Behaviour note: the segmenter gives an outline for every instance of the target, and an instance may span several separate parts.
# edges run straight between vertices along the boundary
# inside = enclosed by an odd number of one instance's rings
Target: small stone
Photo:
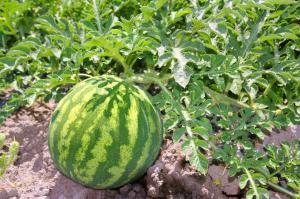
[[[62,193],[58,198],[59,199],[65,199],[65,197]]]
[[[34,197],[37,199],[51,199],[47,196],[40,196],[38,197]]]
[[[119,194],[115,196],[115,199],[123,199],[123,197]]]
[[[229,177],[228,172],[226,168],[222,166],[211,165],[211,166],[209,167],[208,174],[212,179],[215,185],[219,187],[222,191],[228,195],[236,195],[238,194],[240,190],[239,186],[239,182],[237,178],[233,178]]]
[[[140,196],[137,196],[137,198],[145,198],[146,196],[146,192],[144,188],[143,186],[142,188],[142,186],[138,184],[138,185],[133,186],[133,190]]]
[[[131,184],[127,184],[129,185],[126,185],[121,188],[120,187],[120,191],[121,195],[125,195],[129,193],[128,192],[132,189],[132,185]]]
[[[148,188],[148,192],[147,192],[149,196],[154,197],[156,197],[158,195],[158,191],[154,186],[150,185]]]
[[[140,192],[143,188],[139,185],[137,184],[133,186],[133,190],[136,192]]]
[[[8,196],[11,197],[18,197],[19,195],[18,191],[16,189],[12,189],[8,192]]]
[[[136,193],[134,191],[130,191],[128,195],[128,199],[135,199],[136,197]]]
[[[9,196],[8,192],[4,189],[0,191],[0,198],[9,198]]]
[[[185,199],[185,198],[183,194],[176,194],[174,195],[168,195],[167,194],[166,199]]]

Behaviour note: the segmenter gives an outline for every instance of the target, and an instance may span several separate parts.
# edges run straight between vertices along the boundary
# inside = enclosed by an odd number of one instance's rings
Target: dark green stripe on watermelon
[[[88,127],[92,125],[94,121],[97,116],[97,112],[94,112],[96,108],[95,103],[98,107],[99,106],[109,97],[110,97],[112,92],[114,92],[114,88],[121,86],[118,83],[115,87],[108,89],[108,94],[101,96],[100,95],[96,93],[94,94],[92,99],[87,102],[84,106],[84,108],[88,111],[88,115],[84,118],[85,122],[81,125],[79,129],[77,129],[78,132],[76,136],[73,140],[73,143],[69,150],[70,150],[72,155],[69,156],[67,160],[67,167],[72,169],[69,171],[73,171],[73,167],[77,164],[80,164],[79,168],[82,168],[90,156],[91,158],[90,154],[86,154],[84,159],[81,161],[74,164],[73,160],[76,160],[76,155],[78,152],[78,146],[81,146],[83,136],[86,135]],[[88,136],[90,136],[90,143],[89,143],[87,151],[90,151],[94,146],[97,141],[97,133],[92,133]],[[98,131],[96,130],[102,127],[98,125],[91,131]],[[106,84],[104,85],[100,85],[104,87],[108,84]],[[76,175],[73,176],[76,178]],[[109,111],[109,109],[106,110]],[[75,127],[70,127],[73,128]]]
[[[59,128],[55,129],[54,128],[54,133],[61,134],[66,131],[68,130],[68,132],[64,140],[68,139],[71,135],[69,130],[78,131],[77,129],[74,129],[74,125],[79,121],[83,119],[84,118],[78,118],[82,115],[81,114],[75,115],[74,112],[74,108],[79,103],[83,103],[82,100],[82,96],[84,96],[87,91],[87,88],[91,88],[91,84],[86,83],[88,82],[83,82],[83,84],[84,85],[75,87],[70,93],[68,97],[63,99],[62,105],[58,110],[65,108],[67,102],[68,104],[65,110],[69,110],[59,114],[61,114],[62,121],[61,119],[60,123],[64,125],[61,125],[57,127]],[[58,154],[56,160],[61,170],[65,170],[64,171],[69,173],[70,170],[66,171],[62,162],[58,162],[60,157],[63,153],[59,152],[59,147],[61,144],[64,151],[70,150],[68,148],[64,148],[66,147],[61,143],[62,139],[58,139],[61,137],[59,136],[58,135],[54,141],[55,145],[54,150],[54,154]],[[64,126],[70,119],[70,117],[75,118],[73,122],[68,125],[70,126],[66,126],[67,129],[63,129]],[[101,82],[102,86],[107,85],[109,84],[105,82]],[[80,113],[84,109],[83,105],[82,107],[80,107],[79,111]],[[91,89],[88,89],[90,94],[91,93]],[[78,97],[75,96],[77,95]]]
[[[149,136],[150,138],[149,130],[150,130],[148,125],[147,125],[147,119],[141,110],[145,108],[144,107],[143,105],[140,105],[139,110],[138,122],[139,126],[138,125],[139,134],[134,150],[136,152],[134,155],[135,158],[132,159],[127,166],[123,175],[118,181],[116,181],[112,188],[115,187],[117,187],[132,180],[134,180],[129,178],[129,174],[136,168],[138,161],[143,154],[143,150],[139,150],[145,148],[145,144],[143,140],[148,140]],[[141,175],[139,171],[138,174],[138,176],[142,175],[143,173]],[[146,124],[146,125],[140,125],[142,124]]]
[[[52,122],[50,124],[50,132],[49,139],[48,144],[49,142],[50,153],[55,154],[60,154],[59,151],[57,144],[59,143],[60,134],[62,131],[63,124],[67,118],[66,116],[68,116],[70,112],[69,110],[71,109],[72,105],[71,101],[72,97],[77,93],[72,91],[68,94],[68,98],[64,98],[60,103],[57,108],[54,115],[56,115],[54,121],[52,119]],[[58,167],[61,171],[65,172],[62,167],[62,165],[58,163],[58,158],[56,157],[57,158],[53,158],[54,162]],[[86,86],[84,85],[79,85],[84,87]],[[57,121],[57,119],[60,119],[60,121]],[[53,137],[52,139],[50,138]]]
[[[110,158],[104,163],[106,164],[99,165],[98,170],[104,171],[101,173],[99,172],[95,177],[93,184],[97,184],[97,179],[110,179],[113,175],[108,171],[112,166],[116,166],[116,164],[120,158],[120,146],[126,144],[128,144],[129,141],[128,136],[129,136],[128,131],[124,130],[126,129],[126,116],[128,112],[128,108],[130,107],[131,103],[129,96],[129,93],[127,93],[123,96],[125,108],[120,111],[119,118],[119,126],[117,135],[115,135],[113,139],[113,143],[107,150],[111,153],[109,154]]]
[[[91,152],[99,140],[103,136],[101,133],[102,125],[105,125],[100,120],[99,124],[95,130],[94,128],[94,140],[91,140],[90,145],[89,143],[88,151],[86,155],[86,158],[80,163],[80,167],[83,168],[87,167],[86,166],[86,164],[93,156],[93,154]],[[104,116],[105,118],[109,118],[109,114],[111,114],[111,109],[113,105],[113,100],[111,99],[115,97],[110,97],[110,99],[109,103],[107,107],[109,108],[105,109]],[[105,146],[105,151],[109,151],[109,147],[110,147],[115,144],[114,141],[114,140],[111,141],[113,142],[106,147]],[[102,162],[97,165],[98,169],[100,165],[102,165],[107,162],[107,160],[104,162]],[[111,155],[107,153],[106,155],[106,159],[109,159]],[[93,183],[92,179],[89,183],[88,181],[88,185],[92,186]],[[83,173],[83,175],[88,175],[87,173]],[[101,151],[99,151],[99,153],[104,153]],[[97,174],[98,173],[94,174],[97,175]],[[95,178],[95,176],[92,177]],[[96,169],[98,170],[97,167]],[[98,180],[99,182],[99,177]],[[101,173],[103,173],[102,171]]]

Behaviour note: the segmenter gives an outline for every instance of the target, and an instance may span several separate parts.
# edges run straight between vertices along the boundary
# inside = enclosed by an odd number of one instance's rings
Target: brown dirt
[[[279,147],[281,143],[285,141],[290,142],[294,140],[300,140],[300,125],[294,125],[296,126],[291,126],[283,130],[274,129],[269,135],[265,137],[264,141],[261,143],[256,143],[255,146],[259,151],[264,151],[263,146],[267,144],[271,144],[276,146]]]
[[[162,148],[161,153],[158,159],[153,166],[149,168],[147,174],[146,178],[147,184],[147,195],[154,198],[162,198],[166,196],[175,196],[179,198],[225,198],[220,189],[214,185],[210,177],[200,175],[185,161],[184,156],[181,152],[180,148],[180,144],[173,144],[170,140],[166,140]]]
[[[29,108],[24,108],[6,120],[4,124],[0,127],[0,131],[6,134],[8,140],[16,139],[20,144],[20,149],[19,156],[14,165],[10,166],[6,173],[0,180],[0,199],[16,198],[58,199],[107,199],[114,198],[118,199],[133,198],[170,198],[177,199],[191,198],[195,199],[200,198],[215,198],[219,199],[226,198],[236,198],[240,192],[237,179],[230,179],[225,168],[221,166],[211,166],[207,176],[201,176],[187,163],[180,149],[180,144],[174,144],[169,140],[165,140],[160,155],[154,165],[150,167],[144,177],[135,183],[129,184],[118,189],[108,190],[96,190],[87,188],[72,181],[65,177],[57,171],[53,164],[48,151],[47,138],[47,132],[50,116],[55,107],[55,103],[35,103],[33,107]],[[274,198],[280,198],[274,193]],[[300,133],[298,128],[296,131]]]

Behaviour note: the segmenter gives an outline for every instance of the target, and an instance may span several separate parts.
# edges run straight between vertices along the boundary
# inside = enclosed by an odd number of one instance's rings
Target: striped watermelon
[[[48,141],[50,153],[55,165],[62,173],[75,181],[87,186],[98,189],[119,187],[142,176],[158,155],[162,139],[162,127],[159,115],[151,103],[145,92],[129,83],[117,77],[106,75],[101,77],[96,77],[90,78],[78,84],[61,100],[53,114],[50,124]]]

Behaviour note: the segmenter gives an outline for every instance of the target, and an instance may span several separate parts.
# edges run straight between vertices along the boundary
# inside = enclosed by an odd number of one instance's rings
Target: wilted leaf
[[[191,74],[192,76],[192,72],[186,65],[188,61],[184,55],[182,54],[181,49],[177,48],[173,48],[173,52],[172,53],[177,62],[173,64],[172,72],[174,76],[176,82],[184,88],[187,86],[190,80]]]

